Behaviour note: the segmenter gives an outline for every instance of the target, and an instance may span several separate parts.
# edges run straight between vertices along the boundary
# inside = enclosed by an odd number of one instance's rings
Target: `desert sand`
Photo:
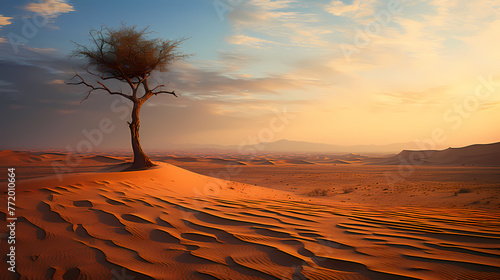
[[[357,155],[347,155],[343,157],[269,155],[256,158],[243,158],[233,155],[202,155],[198,154],[154,155],[158,167],[150,170],[124,172],[126,156],[87,155],[76,165],[67,166],[67,155],[63,153],[1,151],[0,167],[16,167],[17,184],[16,191],[16,248],[17,274],[7,273],[6,255],[0,265],[3,279],[290,279],[500,279],[500,254],[499,167],[413,166],[412,173],[402,173],[398,165],[367,165],[370,160]],[[54,175],[53,163],[59,168],[67,167],[65,174]],[[398,181],[388,181],[386,174],[399,174]],[[4,222],[8,214],[2,206],[0,216]],[[8,251],[4,237],[1,243],[2,253]],[[1,202],[7,204],[5,190]],[[6,174],[1,174],[1,180],[6,181]]]

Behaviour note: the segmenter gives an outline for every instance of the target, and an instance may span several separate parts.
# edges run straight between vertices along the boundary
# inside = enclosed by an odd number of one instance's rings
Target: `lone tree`
[[[185,58],[189,55],[183,54],[179,51],[179,46],[186,39],[170,40],[164,40],[157,38],[149,39],[150,33],[147,28],[139,29],[135,26],[123,25],[116,30],[105,26],[98,30],[94,29],[90,31],[91,42],[90,47],[75,43],[77,48],[72,55],[85,59],[87,63],[83,68],[85,72],[97,78],[96,81],[90,82],[86,80],[75,70],[75,76],[71,79],[79,79],[79,82],[67,83],[73,85],[86,85],[89,89],[88,94],[82,101],[86,100],[95,91],[104,91],[111,95],[119,95],[133,102],[133,106],[131,114],[131,122],[128,122],[131,134],[131,139],[134,158],[133,163],[130,169],[145,169],[154,165],[142,149],[139,137],[139,130],[140,124],[139,113],[142,105],[152,96],[165,93],[177,96],[174,91],[163,90],[164,85],[160,84],[151,89],[149,79],[153,71],[168,71],[167,66],[177,60]],[[128,84],[131,90],[127,93],[111,90],[109,84],[110,80],[116,80]]]

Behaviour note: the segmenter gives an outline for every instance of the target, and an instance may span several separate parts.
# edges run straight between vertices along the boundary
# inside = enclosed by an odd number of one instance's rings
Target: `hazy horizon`
[[[382,145],[339,145],[324,143],[318,143],[285,139],[281,139],[273,142],[266,142],[243,146],[239,145],[204,144],[194,143],[185,143],[162,148],[144,148],[146,152],[158,154],[159,153],[208,153],[227,153],[239,153],[243,155],[247,151],[243,147],[250,148],[254,147],[256,155],[263,155],[272,153],[293,154],[309,153],[314,154],[344,155],[350,153],[364,155],[369,155],[387,156],[400,153],[405,150],[445,150],[449,148],[462,148],[475,145],[486,145],[500,143],[500,141],[488,143],[474,143],[469,145],[444,147],[440,146],[431,146],[433,143],[417,143],[413,142],[401,143],[394,143]],[[111,148],[103,149],[98,147],[89,152],[78,152],[76,148],[78,144],[74,147],[70,146],[55,148],[32,148],[12,149],[0,147],[0,150],[13,150],[31,152],[45,152],[78,153],[83,155],[100,154],[121,155],[132,154],[130,147],[118,148]],[[288,145],[283,148],[278,145],[284,142]],[[309,149],[301,149],[302,145],[306,145]],[[90,141],[86,138],[78,143]],[[361,146],[362,150],[355,150],[360,148]]]

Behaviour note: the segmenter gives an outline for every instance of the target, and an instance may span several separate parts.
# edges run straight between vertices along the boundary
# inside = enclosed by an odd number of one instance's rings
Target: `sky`
[[[150,28],[152,37],[167,39],[187,38],[182,45],[183,52],[192,54],[191,58],[171,64],[168,72],[155,73],[152,83],[167,84],[165,90],[174,90],[180,96],[164,95],[151,97],[141,110],[141,142],[145,150],[167,149],[187,143],[233,145],[275,141],[284,139],[342,145],[378,145],[394,143],[414,143],[425,148],[442,148],[500,141],[500,1],[430,0],[425,1],[333,0],[200,0],[138,1],[4,0],[0,9],[0,149],[45,149],[76,150],[83,141],[92,141],[94,151],[130,148],[129,125],[130,101],[95,91],[85,102],[86,87],[66,85],[85,62],[70,56],[76,43],[89,44],[89,30],[100,26],[119,27],[122,23]],[[122,84],[110,84],[117,89],[127,89]]]

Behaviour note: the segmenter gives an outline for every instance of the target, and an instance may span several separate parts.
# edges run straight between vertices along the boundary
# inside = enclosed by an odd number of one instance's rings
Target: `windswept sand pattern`
[[[183,182],[171,173],[177,169],[163,167],[147,176],[123,179],[123,175],[105,180],[85,177],[86,181],[59,184],[54,181],[35,181],[18,195],[23,204],[19,209],[18,238],[18,269],[21,279],[119,279],[115,276],[124,274],[137,279],[413,279],[500,279],[500,224],[498,215],[477,210],[394,208],[378,209],[366,206],[329,206],[294,200],[276,200],[225,194],[238,191],[238,185],[221,190],[218,195],[197,195],[189,189],[177,192],[179,183],[188,185],[193,182],[192,178]],[[163,176],[155,176],[159,172],[164,172]],[[207,177],[190,173],[201,178]]]

